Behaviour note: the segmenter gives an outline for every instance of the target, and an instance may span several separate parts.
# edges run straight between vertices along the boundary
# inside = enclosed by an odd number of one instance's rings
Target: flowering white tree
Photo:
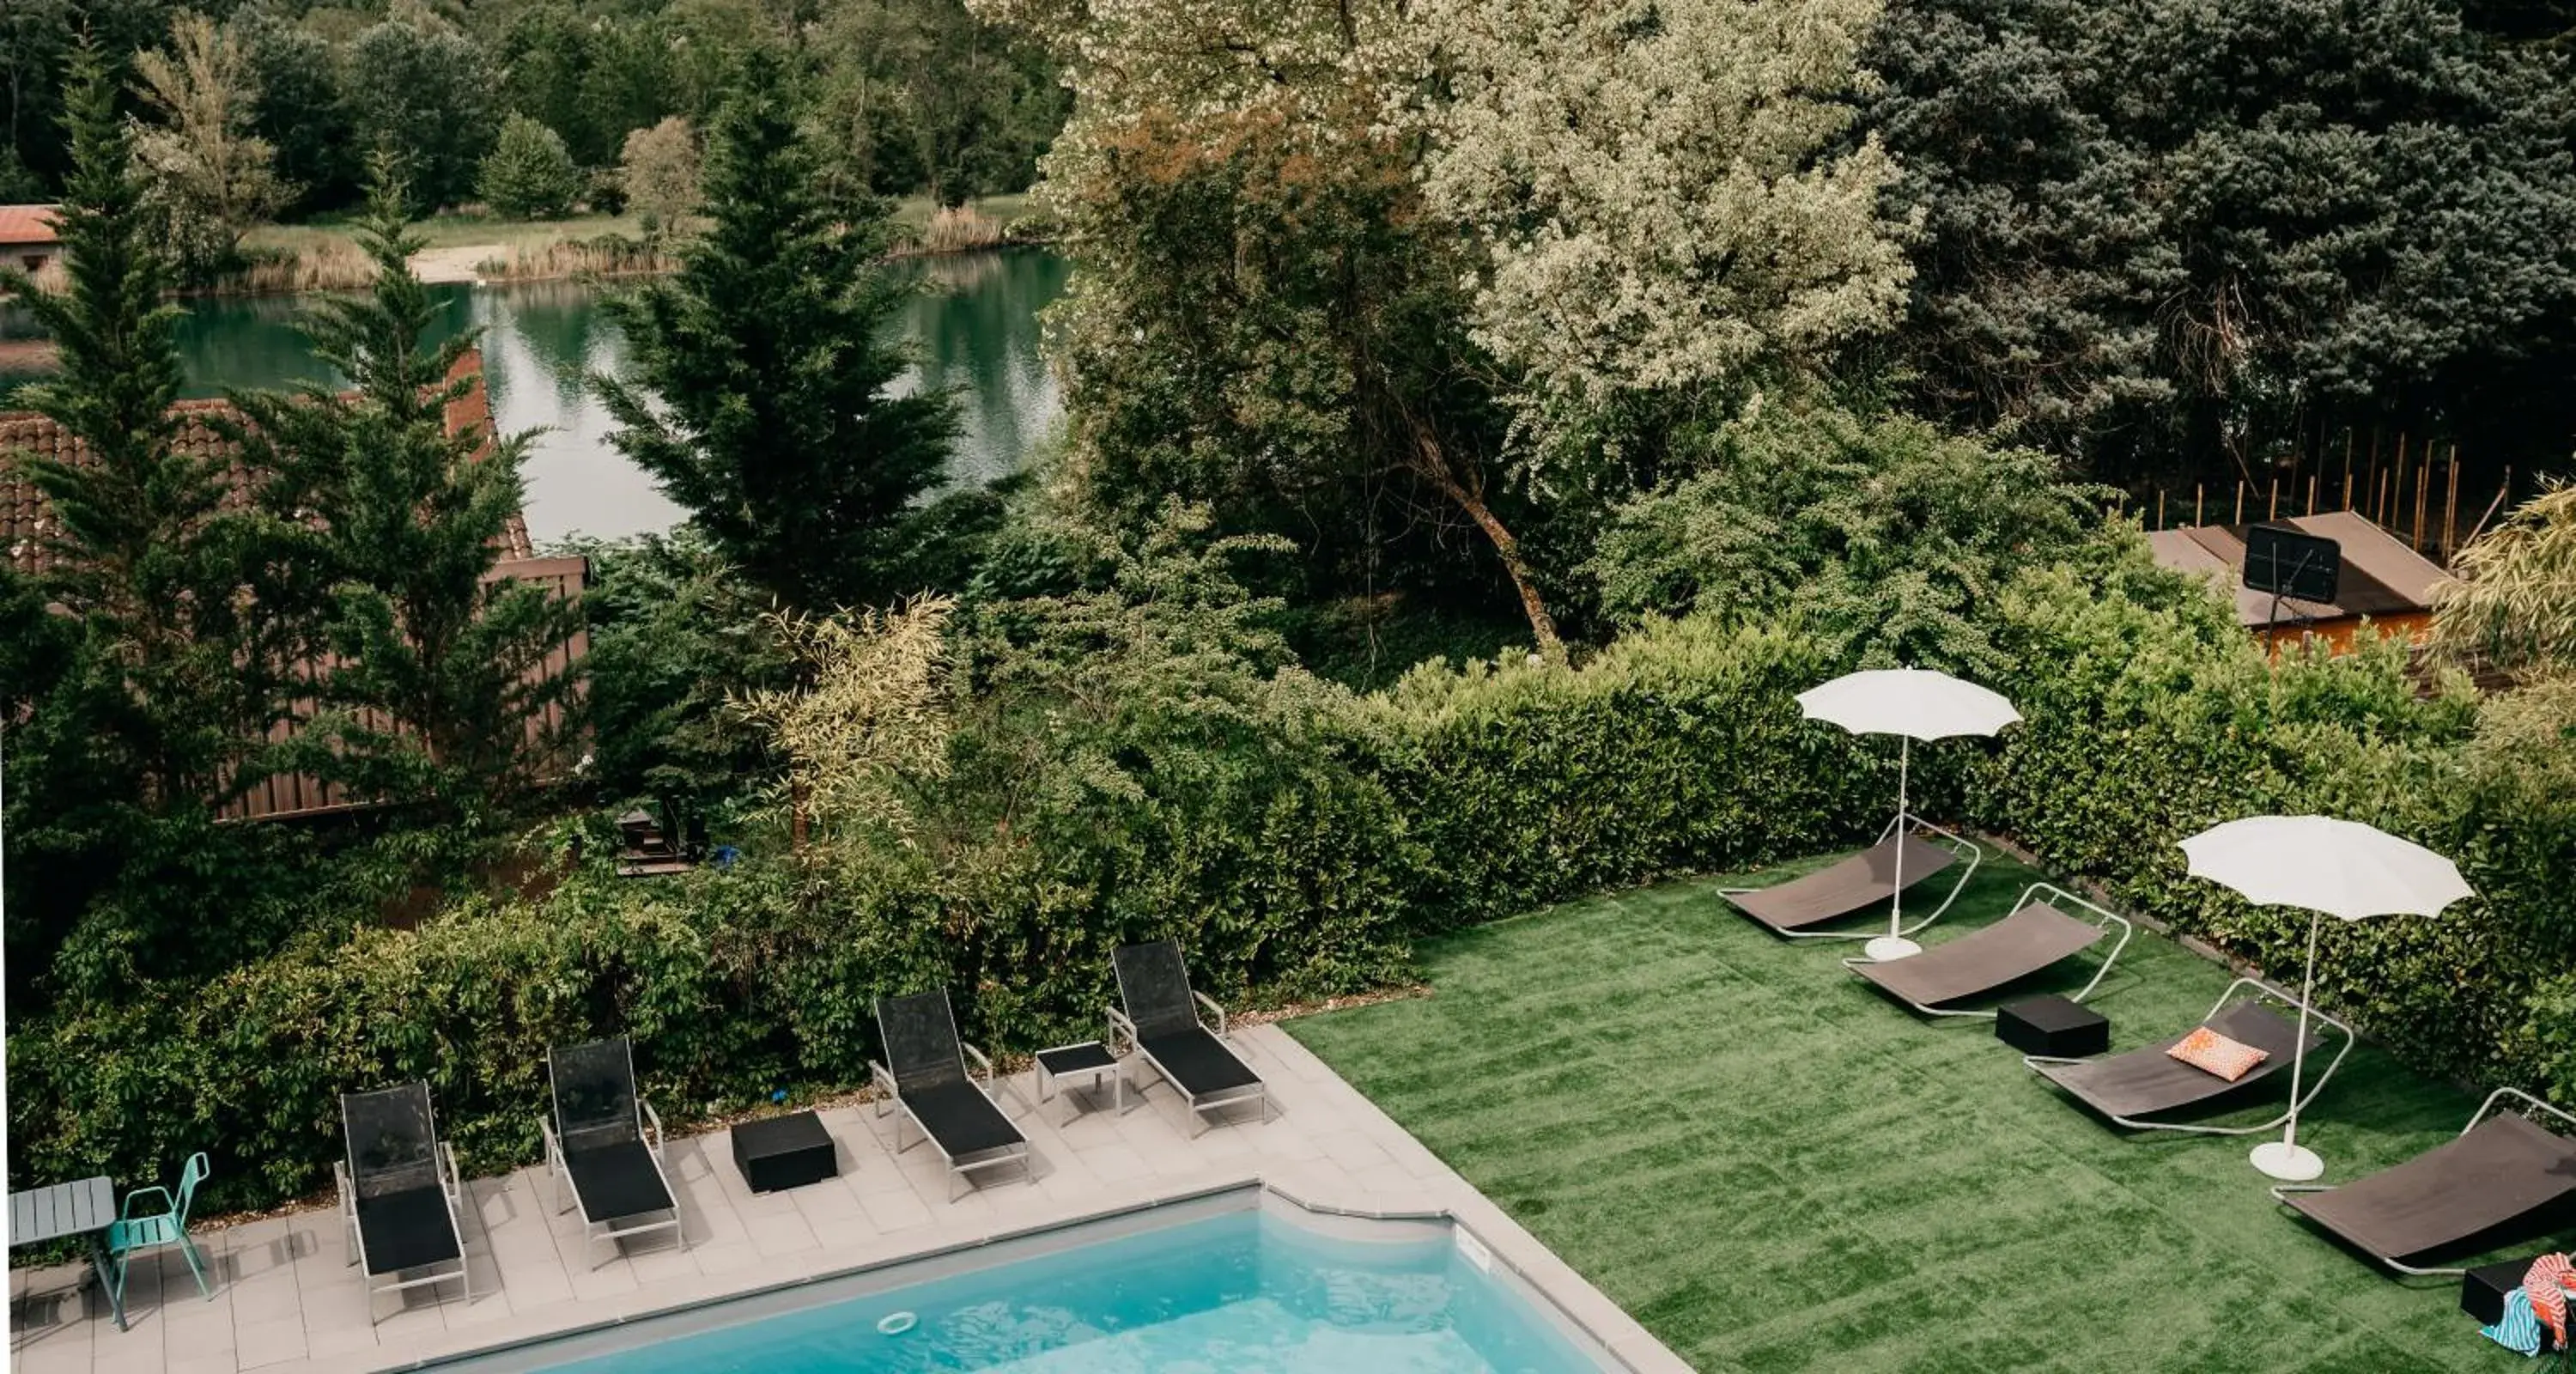
[[[1552,398],[1602,403],[1625,391],[1655,391],[1729,380],[1760,360],[1810,360],[1897,317],[1910,270],[1879,200],[1898,170],[1874,137],[1843,147],[1859,47],[1882,8],[1878,0],[1423,0],[1415,20],[1433,39],[1425,81],[1408,86],[1397,119],[1429,141],[1421,172],[1431,207],[1477,240],[1475,339]]]

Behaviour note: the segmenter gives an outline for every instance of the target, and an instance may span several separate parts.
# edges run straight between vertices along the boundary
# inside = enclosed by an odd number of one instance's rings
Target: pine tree
[[[69,290],[60,296],[38,291],[24,273],[0,269],[0,294],[13,296],[57,346],[60,378],[26,390],[22,400],[81,443],[85,456],[0,455],[23,470],[51,507],[54,561],[43,590],[80,622],[98,687],[88,699],[115,702],[95,724],[100,764],[127,768],[156,810],[200,808],[226,781],[266,721],[242,590],[252,558],[249,522],[225,510],[226,459],[180,447],[180,421],[171,413],[182,382],[169,266],[154,247],[157,227],[133,168],[130,132],[116,110],[117,90],[94,53],[82,52],[65,102],[75,165],[55,220],[66,254]]]
[[[525,780],[529,720],[570,693],[572,678],[541,671],[575,629],[577,610],[534,584],[484,581],[498,558],[498,543],[523,501],[522,470],[533,435],[451,431],[446,413],[476,385],[463,363],[479,336],[471,332],[428,345],[439,309],[407,264],[421,242],[409,232],[403,186],[380,167],[360,241],[377,268],[369,294],[325,301],[300,326],[315,356],[352,388],[341,394],[322,386],[236,397],[254,425],[253,459],[274,474],[265,497],[279,518],[304,517],[303,599],[314,607],[334,666],[320,688],[330,711],[310,732],[300,765],[346,781],[364,794],[470,808]]]
[[[746,59],[741,86],[714,126],[704,184],[711,226],[684,251],[682,271],[615,306],[632,350],[627,378],[597,377],[594,383],[623,427],[613,441],[693,517],[725,555],[794,608],[827,610],[846,605],[876,605],[921,585],[921,573],[906,564],[916,533],[912,503],[938,480],[954,428],[952,404],[942,393],[891,394],[906,357],[882,337],[909,288],[880,265],[887,223],[882,204],[847,218],[825,203],[776,58],[757,53]]]

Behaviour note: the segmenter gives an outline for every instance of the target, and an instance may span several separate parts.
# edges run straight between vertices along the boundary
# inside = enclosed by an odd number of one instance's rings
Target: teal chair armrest
[[[174,1199],[166,1187],[153,1185],[127,1193],[120,1215],[121,1220],[131,1220],[135,1218],[135,1204],[137,1200],[149,1195],[159,1195],[162,1205],[153,1215],[168,1215],[176,1210]]]

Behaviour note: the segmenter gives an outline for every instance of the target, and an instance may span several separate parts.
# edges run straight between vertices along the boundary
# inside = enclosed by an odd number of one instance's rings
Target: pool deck
[[[20,1374],[229,1374],[247,1369],[292,1374],[391,1369],[974,1244],[1219,1188],[1258,1182],[1311,1207],[1379,1214],[1447,1213],[1639,1374],[1664,1374],[1689,1368],[1313,1055],[1273,1025],[1239,1029],[1232,1038],[1269,1085],[1280,1112],[1268,1122],[1218,1126],[1193,1139],[1185,1107],[1160,1083],[1124,1117],[1105,1107],[1067,1121],[1068,1101],[1005,1104],[1033,1145],[1037,1182],[1005,1174],[952,1203],[943,1162],[927,1146],[893,1154],[895,1116],[864,1105],[821,1113],[839,1151],[840,1178],[756,1197],[743,1187],[722,1132],[671,1140],[664,1160],[682,1200],[687,1248],[647,1235],[592,1269],[577,1214],[556,1212],[554,1186],[536,1165],[467,1183],[466,1249],[475,1296],[460,1301],[454,1285],[375,1299],[384,1317],[375,1325],[336,1209],[306,1212],[198,1234],[215,1282],[212,1300],[202,1297],[175,1251],[134,1274],[126,1300],[132,1329],[116,1331],[95,1291],[74,1295],[76,1268],[12,1272],[11,1351]],[[1034,1102],[1034,1079],[1023,1072],[1013,1085]]]

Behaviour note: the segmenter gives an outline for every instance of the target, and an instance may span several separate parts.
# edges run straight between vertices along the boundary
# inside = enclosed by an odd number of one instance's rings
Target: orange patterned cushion
[[[2236,1081],[2269,1056],[2267,1051],[2242,1044],[2203,1026],[2193,1031],[2167,1052],[2171,1057],[2200,1068],[2230,1082]]]

